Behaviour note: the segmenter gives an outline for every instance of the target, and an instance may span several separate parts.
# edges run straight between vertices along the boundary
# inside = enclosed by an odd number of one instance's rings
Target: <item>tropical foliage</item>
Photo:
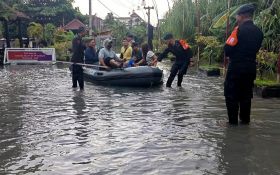
[[[53,42],[54,44],[54,33],[56,29],[56,27],[51,23],[49,23],[45,25],[45,39],[48,45],[52,44]]]
[[[136,37],[135,40],[140,43],[141,43],[145,40],[146,34],[146,27],[145,23],[143,23],[140,25],[129,28],[123,23],[118,20],[115,19],[112,13],[108,13],[108,14],[105,19],[104,23],[106,28],[110,29],[112,32],[112,36],[116,41],[117,50],[119,50],[122,45],[122,40],[128,33],[132,34]]]
[[[275,72],[275,56],[280,47],[280,25],[279,21],[280,13],[280,0],[176,0],[172,9],[166,16],[161,25],[161,34],[165,32],[171,32],[178,38],[182,38],[186,39],[190,42],[192,42],[201,47],[201,57],[203,62],[214,63],[210,60],[221,62],[222,52],[221,44],[225,42],[227,35],[232,30],[235,24],[235,15],[240,6],[246,3],[252,3],[256,5],[256,10],[254,18],[255,24],[259,26],[263,32],[265,37],[263,42],[262,49],[258,56],[260,74],[271,72],[269,73]],[[226,31],[228,25],[228,33]]]
[[[56,26],[63,26],[63,23],[67,23],[72,20],[72,19],[77,18],[83,22],[86,22],[86,17],[81,14],[78,8],[73,8],[72,4],[74,0],[43,0],[45,1],[39,0],[25,0],[24,2],[19,0],[12,0],[15,1],[19,1],[16,3],[9,2],[14,8],[19,10],[23,12],[29,16],[33,21],[38,22],[42,24],[52,23]],[[9,1],[11,0],[7,0],[5,1]]]
[[[74,36],[73,32],[67,32],[63,29],[61,28],[59,28],[55,30],[54,35],[54,43],[53,47],[56,49],[56,55],[58,60],[69,61],[70,57],[70,53],[69,50],[71,47],[71,42],[74,37]]]
[[[27,20],[23,20],[22,23],[23,28],[22,33],[22,37],[27,37],[27,32],[25,29],[29,24],[30,21],[38,23],[46,27],[44,31],[52,30],[48,24],[50,23],[57,27],[62,26],[66,24],[72,20],[72,19],[77,18],[82,22],[87,23],[87,17],[81,14],[78,8],[73,8],[72,4],[74,0],[14,0],[0,0],[0,21],[5,19],[6,20],[12,20],[16,19],[15,14],[21,13],[26,15],[31,19]],[[9,24],[9,33],[12,39],[13,38],[17,37],[18,32],[16,27],[17,23],[14,22]],[[48,37],[48,33],[45,33],[45,36],[48,43],[52,42]]]
[[[176,37],[185,38],[189,41],[190,40],[194,41],[195,31],[195,12],[196,14],[195,8],[195,4],[191,1],[193,0],[177,0],[179,1],[175,1],[172,10],[170,11],[171,12],[166,14],[165,18],[162,23],[161,26],[162,33],[168,32],[172,32],[175,36]]]
[[[221,61],[222,51],[222,44],[218,41],[217,37],[211,36],[199,36],[197,37],[196,38],[196,42],[200,47],[203,51],[201,55],[201,58],[204,60],[208,60],[209,65],[210,65],[214,62],[212,61],[219,62]]]
[[[33,22],[31,23],[30,24],[28,28],[27,27],[28,36],[32,38],[36,38],[34,39],[38,41],[41,40],[43,37],[43,30],[44,30],[42,25],[38,23]]]
[[[276,65],[278,57],[278,54],[277,54],[273,52],[269,52],[266,50],[260,50],[260,51],[257,56],[258,66],[258,70],[260,78],[261,79],[265,78],[264,77],[264,75],[271,77],[272,77],[274,73],[276,70]]]

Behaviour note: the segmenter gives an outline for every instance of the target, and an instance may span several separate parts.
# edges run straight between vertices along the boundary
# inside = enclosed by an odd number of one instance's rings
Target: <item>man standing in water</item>
[[[168,33],[163,37],[168,47],[164,50],[165,51],[158,56],[158,61],[160,61],[167,56],[169,52],[173,54],[176,58],[175,57],[175,62],[172,67],[171,70],[171,72],[166,84],[166,87],[171,87],[171,85],[173,81],[177,74],[178,72],[178,77],[177,86],[180,88],[183,80],[183,77],[186,73],[189,65],[192,60],[192,53],[191,49],[187,43],[183,40],[176,40],[174,39],[172,34]]]
[[[256,77],[256,55],[260,48],[263,38],[263,34],[261,30],[253,23],[252,19],[255,8],[252,4],[248,4],[241,6],[237,13],[236,18],[238,25],[227,40],[224,48],[225,54],[229,59],[229,63],[226,77],[224,85],[224,92],[227,109],[228,113],[229,123],[234,125],[238,124],[238,112],[241,123],[246,124],[250,124],[251,99],[253,96],[253,89],[254,81]]]
[[[72,66],[72,83],[73,83],[72,87],[75,88],[77,87],[77,81],[79,84],[80,90],[83,90],[84,88],[83,69],[81,65],[79,65],[75,64],[76,63],[84,63],[84,51],[86,47],[83,42],[82,39],[86,34],[87,32],[85,28],[84,27],[80,27],[78,30],[78,34],[77,35],[72,41],[72,50],[73,54],[71,59],[71,63],[72,61],[74,63]]]

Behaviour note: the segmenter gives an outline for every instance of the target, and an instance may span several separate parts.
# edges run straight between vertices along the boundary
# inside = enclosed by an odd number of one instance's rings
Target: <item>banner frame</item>
[[[4,64],[9,64],[16,63],[14,64],[21,63],[27,63],[25,64],[32,63],[44,63],[55,62],[56,60],[55,48],[5,48],[3,64],[6,65]],[[8,52],[11,51],[18,51],[25,52],[23,51],[30,52],[46,51],[50,51],[52,52],[51,56],[52,54],[52,60],[50,61],[46,61],[30,60],[21,60],[15,61],[9,60],[8,56]]]

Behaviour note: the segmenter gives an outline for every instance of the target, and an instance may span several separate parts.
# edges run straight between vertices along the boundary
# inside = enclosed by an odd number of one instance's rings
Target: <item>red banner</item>
[[[47,54],[41,51],[15,51],[9,50],[9,52],[7,54],[9,60],[16,61],[32,60],[37,61],[52,61],[52,54]]]

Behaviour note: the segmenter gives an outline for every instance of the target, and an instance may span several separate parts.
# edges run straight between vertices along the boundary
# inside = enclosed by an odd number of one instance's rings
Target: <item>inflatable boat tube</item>
[[[133,67],[121,69],[115,69],[108,71],[103,71],[91,68],[84,68],[84,76],[86,81],[89,81],[94,83],[103,85],[120,86],[144,87],[148,87],[160,85],[163,83],[163,71],[156,67],[144,66],[140,66],[138,67]]]

